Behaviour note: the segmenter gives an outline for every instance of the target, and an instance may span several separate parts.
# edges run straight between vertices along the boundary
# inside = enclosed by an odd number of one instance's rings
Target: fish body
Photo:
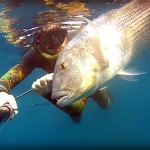
[[[132,60],[142,52],[145,48],[150,46],[150,0],[134,0],[129,3],[118,9],[113,10],[107,13],[102,15],[90,22],[90,20],[88,24],[83,30],[72,39],[62,51],[58,57],[54,71],[53,81],[52,88],[52,98],[58,99],[57,105],[62,106],[66,106],[80,99],[91,95],[101,88],[103,84],[107,82],[127,67]]]

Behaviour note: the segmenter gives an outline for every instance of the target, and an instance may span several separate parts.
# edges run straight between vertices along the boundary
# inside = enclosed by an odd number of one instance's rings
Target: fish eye
[[[60,64],[61,70],[66,70],[67,68],[67,66],[64,62]]]

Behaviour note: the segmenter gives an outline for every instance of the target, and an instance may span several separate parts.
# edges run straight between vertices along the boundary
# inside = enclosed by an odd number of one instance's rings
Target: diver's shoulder
[[[33,49],[30,50],[23,56],[22,61],[23,62],[26,64],[28,64],[35,67],[35,68],[39,66],[37,66],[38,64],[39,62],[40,64],[40,59],[41,59],[39,54]]]

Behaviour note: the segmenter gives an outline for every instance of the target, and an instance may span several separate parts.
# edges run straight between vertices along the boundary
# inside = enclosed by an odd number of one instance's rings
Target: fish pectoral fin
[[[90,97],[94,99],[94,100],[101,108],[106,109],[107,109],[110,103],[110,98],[111,100],[110,95],[108,91],[107,87],[103,87],[105,88],[100,89],[92,95]]]
[[[135,78],[140,75],[144,74],[147,72],[142,72],[138,70],[136,69],[138,68],[129,68],[118,72],[119,77],[125,80],[130,81],[136,81],[139,79]]]

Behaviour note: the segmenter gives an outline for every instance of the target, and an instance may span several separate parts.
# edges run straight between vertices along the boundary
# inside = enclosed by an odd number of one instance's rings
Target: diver
[[[87,99],[87,98],[82,99],[76,102],[69,106],[63,107],[58,107],[56,103],[57,103],[57,100],[53,99],[51,99],[51,93],[52,75],[57,58],[59,53],[63,48],[66,44],[68,39],[66,30],[61,28],[57,26],[53,26],[49,29],[45,29],[43,28],[41,32],[37,33],[34,38],[31,49],[24,55],[21,61],[12,68],[5,74],[0,78],[0,107],[6,106],[9,110],[9,114],[6,118],[13,118],[18,112],[18,108],[17,103],[13,95],[10,94],[10,90],[14,88],[17,85],[24,79],[36,68],[41,68],[47,72],[49,74],[47,74],[39,79],[36,80],[32,85],[32,89],[36,94],[41,95],[57,107],[71,116],[80,116],[81,113],[85,107]]]

